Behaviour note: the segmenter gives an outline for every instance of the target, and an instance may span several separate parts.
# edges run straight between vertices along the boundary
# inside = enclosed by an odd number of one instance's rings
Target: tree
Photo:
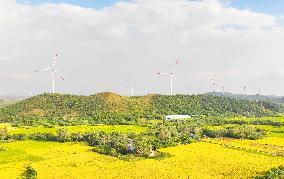
[[[8,135],[8,130],[6,126],[5,128],[1,129],[0,130],[0,139],[2,140],[6,139]]]
[[[66,128],[61,128],[56,131],[57,133],[59,142],[65,142],[66,141],[68,137],[67,130]]]
[[[25,170],[22,174],[22,179],[36,179],[37,177],[37,172],[34,168],[29,165],[25,167]]]

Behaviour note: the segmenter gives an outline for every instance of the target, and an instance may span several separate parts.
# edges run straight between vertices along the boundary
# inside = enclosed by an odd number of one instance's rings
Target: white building
[[[167,115],[166,117],[165,115],[165,120],[173,120],[184,119],[188,119],[192,117],[188,115]]]

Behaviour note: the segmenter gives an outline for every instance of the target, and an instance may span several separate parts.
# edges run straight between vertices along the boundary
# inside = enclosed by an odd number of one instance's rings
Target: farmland
[[[246,178],[255,176],[275,166],[281,165],[284,161],[284,157],[274,157],[225,148],[218,145],[206,143],[196,143],[188,145],[164,149],[163,151],[168,152],[174,156],[170,158],[162,160],[157,160],[149,159],[130,162],[117,159],[117,158],[94,153],[90,151],[90,147],[83,144],[73,143],[63,143],[65,144],[46,142],[41,142],[26,141],[22,142],[14,142],[3,145],[6,151],[1,153],[0,175],[6,178],[15,178],[19,176],[25,164],[31,163],[33,167],[37,170],[40,178],[96,178],[108,176],[110,178],[139,178],[143,176],[147,178],[157,178],[161,177],[168,178],[176,178],[180,177],[185,178],[188,176],[195,178]],[[5,156],[5,160],[1,159]],[[16,147],[20,150],[15,150]]]
[[[25,164],[32,163],[32,165],[39,173],[38,178],[92,178],[109,176],[109,178],[119,177],[132,178],[139,178],[143,176],[147,178],[159,177],[172,178],[180,177],[185,178],[188,176],[195,178],[218,178],[222,177],[237,178],[245,178],[252,177],[275,166],[281,165],[284,161],[283,157],[273,157],[224,148],[217,145],[204,143],[196,143],[188,145],[164,149],[162,150],[175,156],[170,158],[162,160],[155,160],[151,159],[145,160],[140,160],[131,162],[120,160],[116,158],[102,155],[91,152],[89,147],[83,144],[73,143],[67,143],[61,144],[57,143],[24,141],[25,142],[15,142],[2,145],[6,148],[5,154],[6,160],[0,162],[1,166],[0,174],[6,178],[15,178],[19,175]],[[19,148],[19,151],[14,151],[15,148]],[[5,156],[2,153],[1,158]]]
[[[28,126],[22,127],[12,127],[11,125],[7,124],[2,124],[2,126],[0,124],[0,129],[3,128],[2,129],[6,127],[8,130],[9,134],[13,135],[14,134],[26,134],[45,133],[50,133],[55,134],[58,129],[66,128],[67,129],[69,133],[84,133],[96,131],[102,131],[110,133],[113,132],[120,132],[125,133],[132,132],[137,133],[145,131],[146,129],[147,128],[138,126],[130,125],[99,125],[95,126],[81,125],[75,126],[59,127],[61,126],[47,127],[42,126],[32,127]]]
[[[3,142],[1,145],[0,158],[0,175],[6,178],[16,178],[20,176],[26,165],[30,165],[38,172],[38,178],[107,178],[142,178],[205,178],[251,178],[260,175],[272,168],[280,166],[284,164],[284,157],[276,154],[284,154],[284,136],[278,135],[284,133],[283,126],[279,127],[264,125],[253,125],[266,130],[267,136],[263,138],[255,140],[226,138],[205,138],[200,141],[185,145],[162,148],[158,150],[169,154],[171,156],[163,159],[156,159],[138,158],[130,160],[124,160],[119,158],[101,154],[92,151],[92,147],[84,142],[67,142],[63,143],[31,140]],[[132,125],[119,126],[101,125],[99,126],[66,126],[69,133],[78,132],[84,133],[93,131],[118,132],[126,133],[130,132],[143,133],[149,128]],[[33,127],[13,127],[9,124],[2,124],[0,128],[8,128],[10,134],[33,134],[38,132],[47,133],[54,133],[62,127],[58,127],[50,128],[41,126]],[[235,126],[239,124],[225,124],[218,126],[208,126],[211,130]],[[284,117],[277,117],[274,121],[282,121]],[[228,118],[225,120],[232,120]]]

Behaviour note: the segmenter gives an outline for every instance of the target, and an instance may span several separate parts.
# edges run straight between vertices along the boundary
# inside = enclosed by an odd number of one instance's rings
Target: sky
[[[56,67],[58,71],[55,82],[57,92],[87,95],[105,91],[109,91],[124,95],[130,95],[133,84],[135,95],[142,95],[150,93],[170,94],[170,78],[166,75],[157,75],[158,72],[174,72],[175,76],[173,80],[174,94],[196,94],[211,91],[223,91],[235,93],[242,93],[245,85],[248,94],[256,94],[260,88],[263,94],[284,96],[284,55],[283,51],[284,41],[284,2],[279,0],[202,0],[198,1],[180,0],[129,0],[125,1],[105,0],[71,0],[67,1],[52,0],[48,1],[38,0],[0,0],[0,94],[25,93],[39,94],[51,90],[51,75],[47,72],[34,73],[34,70],[50,67],[54,57],[57,53]],[[66,79],[63,81],[58,77],[62,75]],[[175,64],[178,58],[180,63]],[[216,85],[212,85],[212,79]]]
[[[66,3],[74,5],[77,5],[83,7],[90,8],[99,9],[110,6],[119,1],[117,0],[17,0],[17,2],[26,4],[35,5],[39,5],[45,3]],[[126,2],[127,2],[127,0],[123,1]]]
[[[227,2],[230,6],[241,9],[251,9],[251,10],[269,14],[280,15],[284,13],[284,1],[282,0],[223,0],[223,2]],[[110,6],[119,1],[117,0],[17,0],[17,2],[29,4],[34,5],[38,5],[44,3],[66,3],[76,5],[83,7],[99,9]],[[122,0],[125,2],[129,2],[132,0]]]

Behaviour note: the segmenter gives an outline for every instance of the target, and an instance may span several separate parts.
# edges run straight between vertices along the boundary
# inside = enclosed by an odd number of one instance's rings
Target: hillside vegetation
[[[224,93],[220,92],[210,92],[206,94],[217,96],[224,96],[234,98],[240,99],[244,99],[253,101],[257,101],[259,100],[270,103],[280,104],[284,105],[284,97],[279,96],[267,95],[257,95],[259,94],[252,95],[238,94],[234,94],[227,92]]]
[[[61,124],[66,125],[66,123],[70,124],[96,124],[100,123],[107,124],[127,124],[136,123],[139,118],[153,119],[154,118],[158,119],[163,118],[164,115],[175,114],[201,115],[216,116],[244,116],[255,117],[276,115],[284,110],[281,105],[236,99],[225,97],[206,95],[176,95],[172,96],[160,95],[151,95],[135,97],[128,97],[120,96],[115,93],[99,93],[94,95],[88,96],[65,95],[59,94],[44,94],[27,99],[0,109],[0,122],[5,122],[28,125],[43,124]]]

